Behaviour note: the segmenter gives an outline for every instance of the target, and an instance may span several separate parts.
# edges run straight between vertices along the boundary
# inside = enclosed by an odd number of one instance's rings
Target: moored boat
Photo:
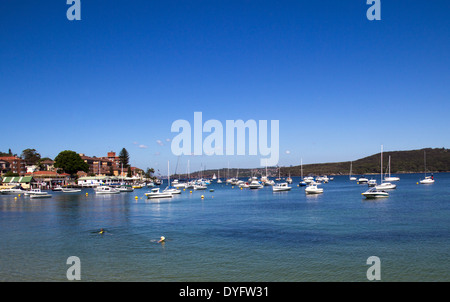
[[[173,196],[171,193],[167,192],[160,192],[160,189],[158,188],[154,188],[151,190],[152,191],[144,194],[150,199],[163,198],[172,198]]]
[[[289,184],[286,182],[282,183],[279,183],[275,185],[272,188],[274,193],[275,192],[287,191],[291,190],[291,187],[287,185]]]

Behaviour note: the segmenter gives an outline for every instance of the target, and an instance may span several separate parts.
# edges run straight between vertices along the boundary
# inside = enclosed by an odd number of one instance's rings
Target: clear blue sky
[[[379,152],[381,143],[387,151],[450,146],[450,32],[450,1],[413,1],[409,0],[381,1],[381,21],[369,21],[366,17],[368,6],[365,0],[338,1],[190,0],[169,1],[81,0],[81,22],[66,19],[67,1],[3,0],[0,4],[0,86],[1,124],[0,151],[18,153],[27,148],[34,148],[43,156],[54,157],[62,150],[72,150],[92,156],[104,156],[110,150],[118,152],[124,147],[129,151],[132,164],[141,168],[154,167],[165,175],[169,159],[174,170],[177,159],[171,152],[170,141],[176,134],[169,131],[174,120],[183,119],[193,122],[194,111],[203,111],[203,120],[216,119],[225,124],[226,120],[280,120],[280,165],[298,165],[302,157],[304,163],[330,162],[354,160]],[[259,156],[203,156],[180,157],[178,172],[185,170],[189,158],[191,169],[228,167],[259,167]]]

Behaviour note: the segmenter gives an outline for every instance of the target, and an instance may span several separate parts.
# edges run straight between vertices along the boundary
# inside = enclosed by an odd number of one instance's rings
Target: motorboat
[[[181,194],[181,190],[171,187],[166,187],[163,191],[163,192],[173,194]]]
[[[207,188],[207,186],[203,184],[194,184],[193,187],[194,190],[206,190]]]
[[[57,186],[53,188],[52,187],[52,191],[62,191],[62,187],[58,185],[59,186]]]
[[[71,188],[62,188],[61,192],[62,191],[64,193],[76,193],[81,192],[81,189]]]
[[[249,185],[248,184],[249,189],[260,189],[264,187],[264,185],[260,183],[260,182],[256,180],[252,180]]]
[[[289,184],[286,182],[282,183],[279,183],[272,187],[274,193],[275,192],[287,191],[291,190],[291,187],[287,185]]]
[[[381,190],[385,190],[396,189],[396,185],[389,182],[383,182],[379,185],[376,185],[375,188]]]
[[[307,185],[306,181],[303,180],[299,182],[299,186],[307,186]]]
[[[426,177],[418,182],[421,184],[431,184],[435,182],[435,181],[432,176],[426,176]]]
[[[369,181],[366,177],[362,176],[364,177],[360,177],[358,180],[358,183],[361,184],[365,184],[369,182]]]
[[[116,194],[120,193],[120,190],[116,188],[113,188],[109,186],[100,186],[96,188],[95,189],[95,193],[98,194]]]
[[[27,192],[24,190],[19,186],[17,186],[17,187],[5,189],[0,190],[0,194],[7,195],[21,194]]]
[[[375,179],[370,179],[368,182],[368,186],[370,187],[374,187],[378,184],[377,183]]]
[[[48,192],[41,192],[44,194],[33,194],[29,195],[29,197],[34,199],[35,198],[48,198],[52,197],[52,195],[47,193]]]
[[[368,199],[382,198],[389,197],[389,193],[383,190],[378,189],[375,187],[374,187],[362,193],[361,194]]]
[[[132,186],[128,185],[122,185],[116,188],[121,192],[133,192],[134,190],[134,188]]]
[[[323,188],[319,188],[316,183],[313,183],[309,185],[305,188],[305,193],[308,194],[319,194],[323,193]]]
[[[38,195],[45,195],[49,193],[43,191],[42,192],[40,188],[35,188],[37,189],[31,189],[30,191],[26,191],[24,194],[25,196]]]
[[[160,189],[158,188],[154,188],[151,190],[152,191],[144,194],[150,199],[163,198],[172,198],[173,196],[171,193],[167,192],[160,192]]]

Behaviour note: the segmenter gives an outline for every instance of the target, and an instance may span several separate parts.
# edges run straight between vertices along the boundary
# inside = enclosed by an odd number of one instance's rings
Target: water
[[[391,191],[389,198],[370,201],[364,199],[360,194],[368,188],[349,181],[347,176],[336,176],[335,180],[323,185],[324,194],[306,197],[303,187],[297,187],[299,178],[295,178],[290,192],[273,193],[270,187],[259,190],[240,189],[222,184],[209,185],[216,191],[186,191],[170,200],[153,201],[145,198],[146,189],[114,195],[96,195],[90,188],[74,196],[54,191],[51,199],[30,199],[26,197],[0,196],[0,281],[66,281],[67,261],[68,256],[78,256],[81,261],[81,280],[86,281],[290,281],[367,281],[367,258],[374,255],[381,259],[381,281],[449,281],[450,231],[450,173],[435,174],[436,183],[431,185],[416,185],[421,175],[416,174],[402,175],[396,190]],[[155,242],[163,235],[167,238],[165,245]],[[103,227],[107,232],[103,235],[96,233]]]

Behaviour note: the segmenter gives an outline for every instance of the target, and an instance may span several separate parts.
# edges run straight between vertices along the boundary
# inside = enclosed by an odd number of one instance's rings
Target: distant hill
[[[426,152],[427,172],[450,172],[450,149],[440,148],[426,148],[417,150],[383,152],[383,171],[387,170],[389,156],[391,156],[391,173],[420,173],[424,172],[424,152]],[[345,162],[327,163],[323,163],[303,165],[303,175],[347,175],[350,171],[350,161]],[[352,174],[376,174],[380,173],[380,152],[373,155],[353,161],[352,164]],[[253,169],[239,169],[239,177],[248,177],[253,175],[259,177],[265,174],[265,168],[257,168]],[[289,167],[281,167],[281,176],[297,176],[301,176],[301,165]],[[235,177],[238,173],[238,168],[228,169],[219,169],[221,178],[230,177]],[[273,177],[278,176],[278,170],[275,166],[268,168],[268,174]],[[210,177],[215,173],[217,176],[218,170],[207,170],[202,172],[203,177]],[[197,172],[191,174],[192,177],[196,177],[200,174]]]

